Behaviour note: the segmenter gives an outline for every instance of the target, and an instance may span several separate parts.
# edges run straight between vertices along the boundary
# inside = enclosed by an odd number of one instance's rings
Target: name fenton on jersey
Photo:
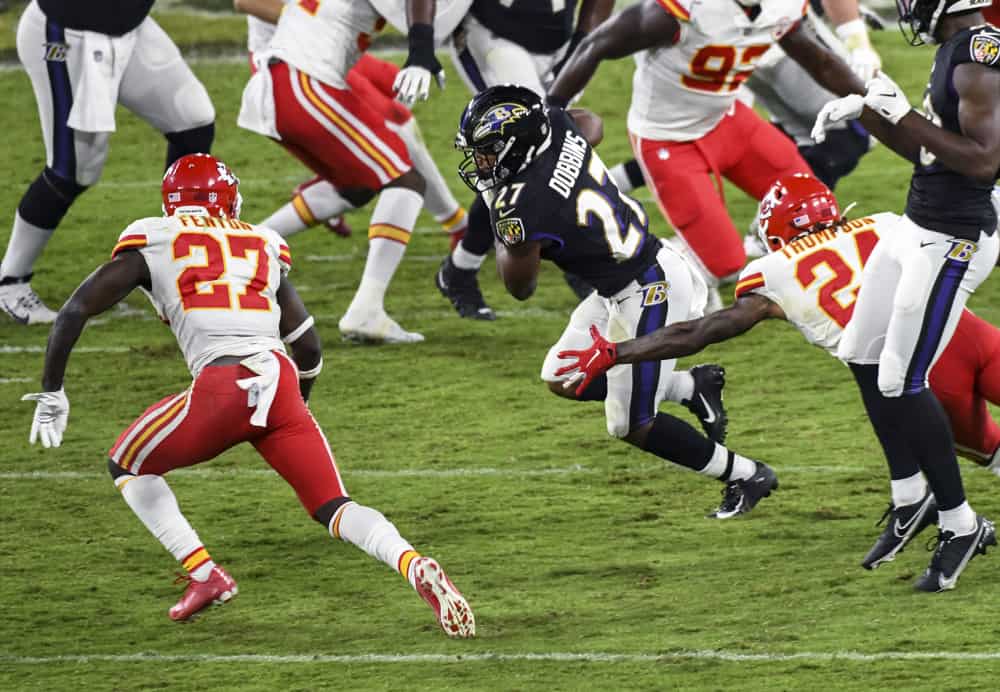
[[[582,169],[587,149],[587,143],[585,138],[571,131],[567,131],[558,159],[548,184],[550,188],[557,192],[565,199],[569,198]]]

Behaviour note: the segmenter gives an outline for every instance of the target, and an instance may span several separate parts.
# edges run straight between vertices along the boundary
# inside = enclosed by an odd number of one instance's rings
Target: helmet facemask
[[[905,39],[912,45],[936,44],[940,42],[936,35],[940,21],[944,15],[956,14],[977,11],[992,4],[990,0],[896,0],[899,17],[898,23]]]

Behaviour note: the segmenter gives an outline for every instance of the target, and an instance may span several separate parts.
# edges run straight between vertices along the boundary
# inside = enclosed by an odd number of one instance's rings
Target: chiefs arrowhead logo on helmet
[[[166,170],[161,189],[165,214],[169,216],[178,213],[202,211],[216,217],[238,218],[242,200],[238,189],[239,181],[225,163],[208,154],[199,153],[182,156]]]
[[[839,207],[831,190],[819,180],[810,175],[798,173],[778,179],[774,182],[760,203],[755,223],[758,235],[769,251],[779,250],[788,243],[805,234],[831,226],[841,219]]]

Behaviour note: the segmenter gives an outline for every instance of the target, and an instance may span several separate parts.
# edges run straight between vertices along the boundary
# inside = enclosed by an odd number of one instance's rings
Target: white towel
[[[269,411],[274,400],[278,387],[280,375],[280,364],[276,355],[270,351],[265,351],[245,359],[239,363],[258,375],[254,377],[244,378],[236,381],[237,386],[244,390],[248,391],[248,407],[255,408],[250,421],[253,426],[266,427]]]
[[[78,49],[81,55],[79,66],[80,76],[73,95],[74,102],[69,114],[67,122],[71,128],[85,132],[114,132],[116,128],[115,117],[119,86],[136,43],[136,32],[130,32],[120,37],[113,37],[84,30]]]
[[[281,139],[276,127],[276,120],[272,81],[268,63],[271,58],[276,57],[276,53],[272,51],[264,51],[254,55],[255,72],[248,82],[242,95],[241,106],[237,121],[238,126],[277,140]]]

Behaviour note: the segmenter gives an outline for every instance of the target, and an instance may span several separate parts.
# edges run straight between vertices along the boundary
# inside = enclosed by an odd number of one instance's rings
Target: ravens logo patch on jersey
[[[495,225],[497,235],[505,245],[512,246],[524,242],[526,235],[522,219],[515,217],[509,218],[500,218],[496,220]]]
[[[981,33],[976,35],[972,38],[970,51],[972,59],[976,62],[989,65],[997,64],[1000,59],[1000,35],[987,33]]]

